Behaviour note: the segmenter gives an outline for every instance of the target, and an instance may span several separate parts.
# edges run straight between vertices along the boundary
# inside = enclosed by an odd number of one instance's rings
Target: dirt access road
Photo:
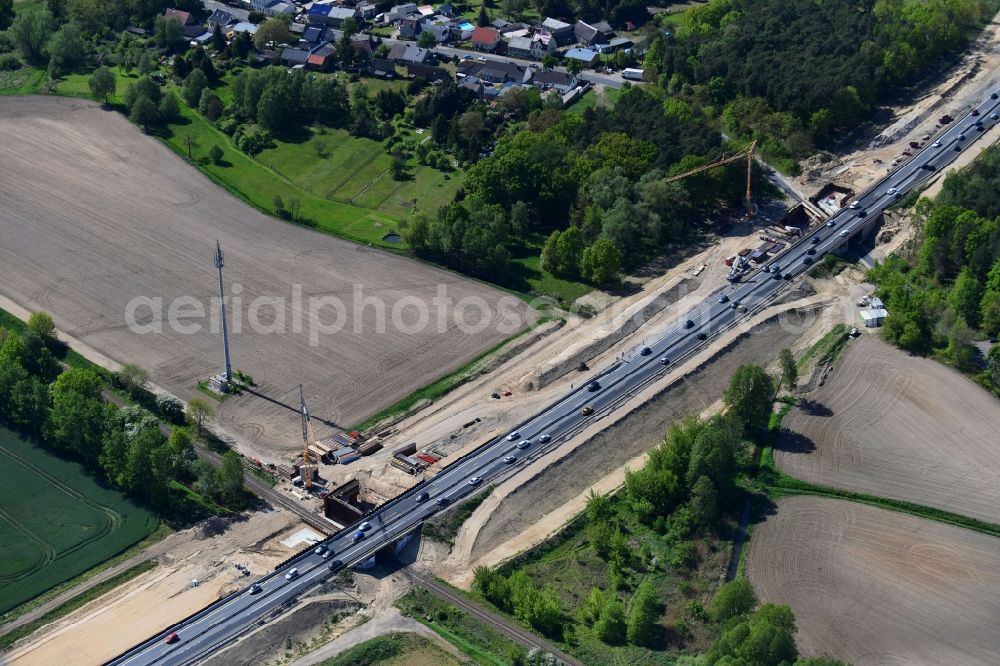
[[[492,288],[409,259],[348,242],[265,216],[222,191],[157,141],[144,135],[123,117],[84,100],[26,96],[0,99],[0,292],[27,309],[50,311],[59,329],[119,362],[135,362],[150,369],[152,381],[188,400],[196,395],[196,384],[222,368],[221,336],[210,329],[219,286],[212,260],[216,238],[222,240],[229,293],[243,300],[230,322],[233,364],[254,377],[264,398],[248,394],[227,400],[217,411],[220,426],[239,439],[251,440],[250,453],[273,461],[275,452],[298,450],[301,441],[298,419],[298,384],[303,382],[312,413],[320,420],[342,426],[354,424],[467,361],[512,333],[530,317],[525,303]],[[135,297],[162,298],[163,333],[136,334],[126,326],[126,307]],[[199,332],[183,335],[167,323],[170,305],[177,297],[192,297],[206,312],[183,323],[201,324]],[[343,316],[335,306],[324,307],[318,319],[327,325],[344,322],[338,333],[317,335],[318,345],[310,344],[309,297],[337,298],[344,305]],[[285,320],[280,323],[273,305],[250,306],[257,297],[284,298]],[[140,325],[153,321],[152,307],[135,310]],[[382,305],[354,305],[356,291]],[[440,287],[446,289],[450,304],[433,302]],[[256,313],[258,323],[277,332],[252,331],[251,319]],[[404,327],[421,330],[408,333],[393,325],[393,312]],[[385,332],[378,331],[379,309],[384,313]],[[294,305],[297,284],[301,290],[302,306]],[[419,308],[426,307],[426,326]]]
[[[1000,539],[973,531],[867,505],[829,498],[794,496],[777,500],[777,513],[755,527],[746,563],[747,575],[762,600],[790,605],[798,624],[797,644],[805,656],[833,656],[858,666],[893,664],[970,666],[994,663],[1000,650],[1000,633],[995,629],[1000,612]]]
[[[818,484],[928,505],[994,523],[1000,523],[1000,447],[996,446],[1000,423],[1000,403],[984,389],[950,368],[929,359],[914,357],[880,340],[876,334],[866,333],[851,343],[823,386],[805,396],[806,403],[792,410],[784,419],[784,431],[774,454],[778,468],[797,478]]]

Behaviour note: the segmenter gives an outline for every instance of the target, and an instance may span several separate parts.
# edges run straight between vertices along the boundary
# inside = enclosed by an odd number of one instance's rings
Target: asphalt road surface
[[[259,581],[259,593],[246,588],[224,598],[182,622],[168,628],[108,663],[113,665],[184,664],[197,662],[251,629],[265,617],[342,569],[370,558],[377,551],[416,529],[422,522],[485,484],[568,439],[591,421],[629,400],[636,392],[667,373],[680,360],[694,353],[722,332],[767,306],[780,291],[826,254],[847,243],[854,234],[905,194],[952,161],[984,131],[997,123],[1000,103],[995,94],[978,107],[978,116],[967,116],[954,122],[914,157],[860,195],[855,208],[846,208],[739,284],[725,286],[683,317],[665,336],[627,354],[508,434],[486,443],[434,477],[375,510],[362,522],[323,542],[332,553],[305,552]],[[168,645],[166,638],[175,632],[177,639]]]

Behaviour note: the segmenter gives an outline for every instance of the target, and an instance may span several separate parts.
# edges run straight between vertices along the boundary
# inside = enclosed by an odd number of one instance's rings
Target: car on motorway
[[[687,329],[693,328],[694,324],[693,320],[687,319],[684,324],[684,328]]]
[[[735,301],[730,304],[730,308],[734,310],[738,309],[740,306],[740,301]]]
[[[973,108],[971,112],[971,115],[973,116],[977,116],[981,113],[980,112],[977,108]]]
[[[467,483],[471,486],[475,486],[480,484],[482,480],[482,478],[477,476],[474,476],[469,479]]]
[[[851,209],[858,209],[860,206],[860,202],[856,200],[850,203],[849,208]]]
[[[849,230],[845,229],[840,232],[840,236],[843,237],[847,236],[849,232]]]
[[[719,297],[719,298],[718,302],[723,304],[728,302],[730,300],[729,299],[728,295],[724,294]]]
[[[322,555],[327,549],[326,545],[322,544],[320,544],[315,548],[314,553],[317,555]]]
[[[892,195],[894,195],[898,193],[898,189],[895,187],[891,187],[887,189],[887,194]]]
[[[961,151],[961,147],[960,146],[956,144],[954,147],[954,151],[956,152],[960,152]]]
[[[429,495],[426,491],[418,494],[414,500],[418,503],[423,503],[429,499]]]
[[[285,580],[291,581],[298,577],[299,573],[297,568],[293,568],[288,571],[285,575]]]
[[[527,448],[531,445],[531,441],[529,440],[522,440],[517,444],[517,448],[522,450]]]
[[[652,353],[650,348],[647,346],[645,346],[641,348],[640,353],[641,356],[648,356]]]
[[[439,497],[436,501],[436,502],[439,506],[443,506],[447,505],[450,501],[451,500],[447,497]]]
[[[355,543],[359,542],[365,539],[366,535],[365,532],[359,530],[354,533],[351,540]]]
[[[921,169],[929,171],[935,171],[936,169],[935,165],[932,163],[926,163],[920,166]]]
[[[704,332],[699,332],[697,335],[697,339],[702,341],[707,339],[707,334]]]
[[[776,272],[772,274],[772,279],[777,280],[781,279],[782,277],[781,273],[777,272]]]
[[[343,561],[339,560],[333,560],[329,565],[329,570],[334,571],[338,569],[343,566]]]
[[[598,381],[594,380],[588,384],[588,391],[593,392],[600,390],[601,386]]]
[[[520,436],[519,432],[515,431],[511,433],[505,438],[509,441],[513,441],[515,440]]]
[[[984,130],[984,125],[980,122],[975,125],[975,127],[976,131],[983,132]]]
[[[810,243],[814,245],[819,243],[822,239],[818,236],[814,236],[810,239]]]
[[[991,94],[991,99],[997,100],[1000,96],[997,92],[995,92]]]
[[[866,210],[860,210],[856,215],[857,218],[863,218],[867,217],[868,214]]]
[[[506,464],[511,464],[515,462],[516,461],[516,457],[512,455],[508,455],[503,458],[503,462]]]
[[[591,406],[586,406],[581,409],[581,415],[586,416],[593,414],[594,410]]]
[[[940,148],[942,144],[941,143],[940,141],[935,141],[932,145],[932,147],[936,148]]]
[[[539,438],[540,443],[546,443],[550,441],[552,437],[548,434],[542,434]]]
[[[365,521],[360,524],[359,529],[362,531],[367,531],[371,529],[371,525],[369,521]]]
[[[806,254],[809,255],[813,255],[816,253],[816,249],[812,247],[811,247],[806,250]]]
[[[780,273],[780,265],[776,263],[769,268],[770,272],[775,273]]]
[[[255,582],[250,586],[249,590],[249,594],[252,595],[260,593],[263,590],[260,584]]]
[[[994,113],[991,114],[990,117],[991,120],[995,120],[1000,119],[1000,114],[994,112]]]
[[[165,644],[173,644],[179,641],[179,636],[177,632],[173,632],[167,636],[165,640]]]
[[[660,364],[665,365],[669,364],[669,358],[665,356],[661,356],[663,357],[660,357],[659,362]]]
[[[328,549],[322,554],[322,558],[325,560],[327,559],[335,553],[332,549]]]
[[[809,265],[812,263],[813,259],[809,256],[805,256],[804,258],[803,256],[802,263],[805,265]]]
[[[964,133],[963,133],[958,136],[958,140],[960,141],[965,139],[966,137]]]
[[[835,226],[835,222],[833,220],[829,220],[826,224],[827,227],[831,227]]]

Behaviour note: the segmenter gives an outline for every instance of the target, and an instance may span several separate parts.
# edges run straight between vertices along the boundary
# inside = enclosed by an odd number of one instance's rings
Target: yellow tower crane
[[[719,159],[713,162],[665,179],[666,183],[678,181],[693,175],[721,166],[744,159],[746,159],[746,186],[745,201],[748,217],[753,216],[756,212],[752,202],[752,172],[753,154],[757,143],[755,139],[746,149],[728,157],[724,155]]]
[[[300,473],[304,488],[311,488],[313,479],[313,467],[310,462],[310,455],[309,446],[316,441],[307,407],[304,398],[303,386],[300,383],[300,404],[301,410],[302,432],[304,446],[303,453],[303,463],[300,469]]]

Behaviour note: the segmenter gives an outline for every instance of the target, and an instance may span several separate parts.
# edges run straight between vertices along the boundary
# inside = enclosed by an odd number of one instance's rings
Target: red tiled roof
[[[314,65],[321,66],[325,63],[327,56],[323,55],[315,54],[311,54],[307,59],[308,64]]]
[[[495,28],[489,27],[476,27],[472,34],[472,41],[475,43],[488,44],[492,44],[496,42],[498,38],[498,32]]]

